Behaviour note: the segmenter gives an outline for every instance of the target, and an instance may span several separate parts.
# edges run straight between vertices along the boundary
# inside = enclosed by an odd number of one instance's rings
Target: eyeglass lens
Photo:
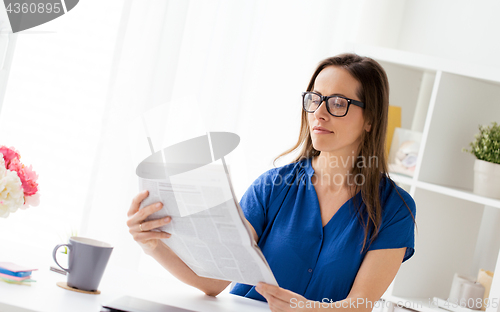
[[[348,102],[346,99],[339,97],[330,97],[327,104],[329,112],[335,116],[341,116],[345,115],[348,107]],[[321,104],[321,97],[313,93],[306,93],[303,100],[304,109],[309,112],[315,112]]]

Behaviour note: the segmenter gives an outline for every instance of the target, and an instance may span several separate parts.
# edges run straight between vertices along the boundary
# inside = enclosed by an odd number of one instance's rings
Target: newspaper
[[[155,178],[144,178],[139,175],[139,190],[149,190],[149,195],[141,204],[140,209],[157,202],[163,202],[163,209],[153,214],[146,220],[152,220],[171,216],[171,222],[158,229],[172,234],[170,238],[162,240],[168,246],[179,256],[181,260],[199,276],[254,285],[261,281],[278,286],[273,274],[263,254],[253,238],[251,230],[246,223],[244,215],[234,193],[230,178],[229,172],[223,157],[206,165],[194,169],[181,163],[160,166],[151,164],[145,169],[155,173]],[[181,173],[171,174],[174,170]],[[168,173],[169,169],[175,168]]]

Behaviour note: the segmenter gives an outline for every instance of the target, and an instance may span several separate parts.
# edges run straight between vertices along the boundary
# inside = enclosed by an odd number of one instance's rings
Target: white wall
[[[492,0],[471,1],[467,0],[366,0],[362,7],[362,17],[359,24],[359,28],[354,38],[356,42],[392,48],[450,59],[482,66],[500,66],[500,20],[498,16],[500,12],[500,1]]]
[[[370,45],[376,45],[391,48],[398,48],[398,42],[401,26],[406,10],[406,0],[366,0],[362,1],[353,1],[359,3],[356,9],[358,16],[356,23],[351,23],[355,28],[352,41]]]

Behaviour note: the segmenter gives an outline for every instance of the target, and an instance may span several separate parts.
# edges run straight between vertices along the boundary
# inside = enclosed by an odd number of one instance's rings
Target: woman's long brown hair
[[[355,183],[353,196],[360,191],[369,220],[364,220],[363,214],[360,210],[362,205],[358,206],[354,199],[354,204],[357,208],[358,218],[365,230],[363,244],[361,252],[365,249],[368,237],[371,236],[369,246],[375,239],[379,232],[382,220],[382,210],[379,192],[379,187],[382,176],[388,176],[387,156],[385,150],[386,136],[388,120],[389,92],[389,83],[384,69],[373,59],[350,53],[347,53],[328,58],[320,62],[310,80],[307,91],[312,91],[318,74],[325,68],[329,66],[336,66],[347,70],[356,80],[360,82],[361,88],[357,91],[357,95],[361,102],[365,103],[363,114],[364,119],[371,125],[370,132],[363,131],[355,164],[350,172],[354,178],[360,175],[364,178],[364,183]],[[296,145],[279,155],[274,161],[296,150],[302,146],[300,153],[291,163],[297,162],[303,159],[318,156],[321,152],[314,149],[311,139],[307,116],[308,113],[302,110],[300,132]],[[389,178],[394,188],[403,201],[410,212],[415,224],[415,219],[411,210],[397,190],[393,181]]]

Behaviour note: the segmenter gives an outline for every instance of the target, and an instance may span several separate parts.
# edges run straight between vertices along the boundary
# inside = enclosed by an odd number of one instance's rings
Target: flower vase
[[[496,164],[494,163],[476,159],[474,165],[474,184],[473,193],[483,196],[498,199],[500,199],[500,164]]]

